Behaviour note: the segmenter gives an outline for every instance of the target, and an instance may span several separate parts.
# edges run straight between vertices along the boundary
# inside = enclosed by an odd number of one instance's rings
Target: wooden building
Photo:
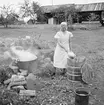
[[[83,16],[83,14],[90,13],[94,13],[99,15],[100,16],[99,20],[102,25],[104,25],[104,2],[100,3],[92,3],[83,5],[81,8],[80,14]]]
[[[53,15],[53,11],[56,9],[57,9],[61,7],[69,7],[73,4],[66,4],[62,5],[52,5],[46,6],[42,6],[42,8],[45,14],[48,18],[48,24],[57,24],[57,20],[56,19]]]

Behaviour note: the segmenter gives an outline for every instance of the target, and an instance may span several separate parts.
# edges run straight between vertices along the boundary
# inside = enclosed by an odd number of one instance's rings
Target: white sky
[[[84,4],[89,3],[93,3],[100,2],[104,2],[104,0],[31,0],[29,1],[34,1],[39,3],[41,6],[44,5],[52,5],[52,1],[53,1],[53,5],[64,4],[76,3],[77,4],[82,4],[86,3]],[[0,0],[0,6],[4,5],[8,5],[11,4],[15,5],[16,11],[18,11],[18,7],[17,9],[18,4],[24,2],[24,0]]]
[[[54,5],[61,4],[76,3],[77,4],[90,3],[100,2],[104,2],[104,0],[53,0],[53,3]],[[17,4],[22,2],[25,0],[0,0],[0,5],[7,4]],[[32,0],[30,1],[35,1],[39,2],[40,5],[51,5],[52,4],[52,0]]]

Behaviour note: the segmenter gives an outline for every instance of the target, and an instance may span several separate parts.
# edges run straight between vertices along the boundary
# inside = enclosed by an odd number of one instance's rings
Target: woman
[[[60,31],[58,31],[54,37],[57,41],[57,45],[54,53],[54,62],[53,63],[54,67],[62,70],[65,71],[66,65],[67,64],[68,52],[71,51],[71,43],[70,45],[71,41],[71,39],[70,41],[71,37],[73,37],[73,34],[71,32],[67,31],[67,23],[66,22],[62,22],[60,26]]]

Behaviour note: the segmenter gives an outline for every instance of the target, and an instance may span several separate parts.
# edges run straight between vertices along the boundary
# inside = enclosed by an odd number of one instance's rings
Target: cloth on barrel
[[[73,59],[68,58],[67,61],[67,67],[71,66],[72,67],[81,67],[85,64],[86,58],[84,57],[76,57]]]
[[[91,66],[92,65],[90,65],[86,63],[82,68],[82,77],[83,81],[84,81],[89,84],[91,84],[93,82],[94,74],[93,70]]]

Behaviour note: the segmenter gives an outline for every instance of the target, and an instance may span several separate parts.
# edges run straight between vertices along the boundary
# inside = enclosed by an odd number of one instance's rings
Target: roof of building
[[[104,2],[100,3],[96,3],[86,4],[82,6],[81,11],[100,11],[104,10]]]
[[[42,6],[42,8],[45,13],[49,13],[54,10],[60,7],[66,7],[64,6],[69,7],[74,4],[64,4],[62,5],[54,5]]]
[[[83,4],[75,4],[75,6],[77,9],[80,8],[82,12],[93,11],[100,11],[104,10],[104,2],[100,2],[102,3],[97,3]],[[65,4],[63,5],[52,5],[46,6],[42,6],[42,8],[45,13],[49,13],[54,10],[60,7],[66,7],[64,6],[69,7],[74,4]]]

